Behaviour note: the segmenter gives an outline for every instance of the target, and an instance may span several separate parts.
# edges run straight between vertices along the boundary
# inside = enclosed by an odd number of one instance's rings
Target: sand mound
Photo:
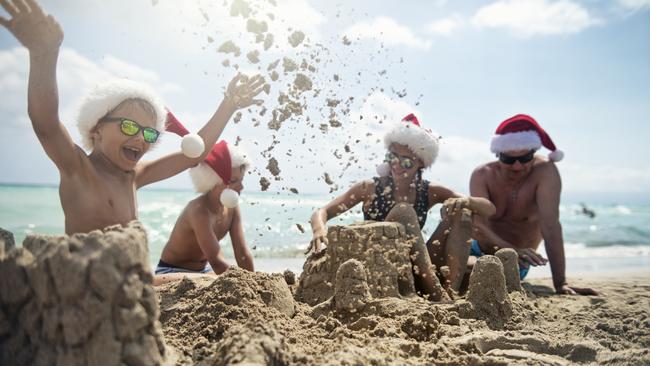
[[[200,360],[214,351],[207,350],[209,345],[222,339],[225,332],[233,326],[251,319],[258,319],[262,324],[274,319],[286,319],[294,315],[296,306],[289,288],[282,274],[271,275],[258,272],[254,273],[238,269],[231,269],[214,279],[209,278],[196,280],[187,279],[161,287],[159,291],[161,295],[161,321],[164,325],[166,335],[172,339],[170,343],[180,349],[186,356]]]
[[[4,240],[7,250],[0,258],[0,365],[49,364],[53,363],[69,365],[150,365],[161,364],[165,355],[165,348],[158,318],[158,307],[154,291],[150,285],[152,279],[148,261],[146,233],[138,222],[132,222],[127,228],[113,227],[87,234],[78,234],[71,237],[27,236],[21,248],[13,248]]]
[[[323,302],[333,296],[337,270],[346,260],[355,259],[362,263],[365,270],[371,295],[375,298],[411,296],[415,293],[412,270],[409,256],[410,246],[406,241],[404,228],[401,224],[393,223],[365,223],[346,226],[330,226],[328,232],[329,247],[319,253],[310,255],[305,262],[296,293],[296,299],[313,306]]]
[[[497,257],[490,255],[486,255],[479,258],[474,267],[470,276],[470,281],[467,299],[472,305],[477,317],[486,320],[490,324],[496,327],[501,327],[509,320],[512,315],[512,305],[506,287],[505,278],[501,261]]]

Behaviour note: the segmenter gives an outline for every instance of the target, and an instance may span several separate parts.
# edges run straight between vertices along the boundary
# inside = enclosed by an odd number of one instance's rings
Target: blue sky
[[[341,190],[355,180],[371,177],[384,149],[378,141],[385,127],[413,110],[424,124],[443,136],[439,160],[425,176],[465,193],[472,168],[493,158],[487,145],[498,123],[516,113],[527,113],[536,118],[565,153],[565,160],[557,164],[563,176],[564,197],[611,202],[639,197],[650,202],[650,150],[646,141],[650,128],[650,0],[552,0],[349,2],[278,0],[275,8],[266,1],[249,2],[260,11],[253,18],[267,20],[276,46],[261,54],[258,66],[249,62],[244,54],[260,47],[246,28],[246,19],[230,16],[221,1],[146,1],[50,0],[41,4],[61,22],[65,35],[59,66],[61,116],[76,139],[75,108],[82,93],[95,83],[111,77],[126,77],[149,83],[160,91],[167,104],[192,129],[199,129],[219,105],[226,83],[237,71],[221,64],[227,58],[246,72],[265,71],[267,63],[286,56],[299,61],[317,50],[319,62],[309,60],[318,69],[309,75],[320,94],[304,93],[305,114],[285,123],[277,133],[266,128],[272,110],[278,106],[277,95],[293,81],[293,74],[282,75],[265,98],[269,113],[259,118],[258,110],[245,111],[241,123],[230,123],[223,137],[232,141],[237,135],[254,159],[254,170],[245,183],[248,190],[258,191],[260,176],[273,178],[265,168],[269,155],[260,155],[275,137],[279,142],[270,153],[280,162],[281,180],[271,180],[272,192],[295,187],[301,192],[328,193],[332,187],[323,182],[322,175],[327,171]],[[26,114],[27,55],[5,29],[0,30],[0,113],[5,122],[0,125],[0,182],[58,183],[58,174],[37,143]],[[353,99],[346,114],[337,109],[342,126],[323,133],[317,127],[330,118],[324,98]],[[178,149],[179,139],[169,136],[145,160]],[[243,49],[238,59],[216,52],[217,47],[229,39]],[[185,173],[155,186],[170,188],[190,188],[189,176]],[[292,30],[301,30],[308,36],[303,44],[293,49],[285,40]],[[344,35],[352,42],[348,46],[341,41]],[[341,82],[333,82],[333,74],[340,75]],[[393,92],[406,90],[406,97]],[[253,118],[261,121],[255,128]]]

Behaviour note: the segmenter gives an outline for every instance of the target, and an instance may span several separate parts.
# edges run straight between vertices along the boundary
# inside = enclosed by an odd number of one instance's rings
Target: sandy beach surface
[[[489,365],[650,364],[650,273],[642,272],[615,277],[603,276],[571,279],[572,283],[597,288],[603,294],[597,297],[567,296],[555,295],[548,278],[535,279],[520,286],[508,279],[507,267],[497,257],[484,256],[471,274],[468,294],[446,304],[432,303],[414,294],[411,269],[399,224],[377,224],[330,227],[328,252],[308,257],[299,278],[290,272],[272,275],[233,270],[215,279],[186,280],[159,288],[161,322],[167,343],[178,351],[177,363],[219,365],[224,364],[303,365],[417,365],[440,364],[451,365],[484,364]]]
[[[399,224],[379,223],[329,227],[327,250],[308,257],[299,276],[290,271],[273,274],[232,269],[217,277],[189,278],[154,288],[148,259],[146,234],[137,221],[125,228],[117,227],[75,236],[28,236],[20,248],[6,231],[0,238],[0,365],[430,365],[544,365],[595,364],[643,365],[650,364],[650,274],[646,271],[610,277],[606,275],[569,279],[577,285],[592,286],[603,293],[599,297],[557,296],[544,278],[512,283],[511,267],[499,257],[487,256],[478,261],[470,277],[468,294],[446,303],[433,303],[415,295],[404,230]]]
[[[229,364],[304,365],[313,364],[342,365],[423,365],[432,364],[455,365],[507,365],[512,364],[545,365],[592,364],[647,365],[650,361],[650,279],[647,273],[622,277],[576,278],[574,282],[600,289],[603,297],[557,296],[548,285],[551,279],[537,279],[522,284],[526,294],[511,296],[514,316],[501,328],[490,327],[485,320],[473,319],[455,305],[435,305],[419,299],[393,299],[379,302],[374,310],[354,316],[330,316],[312,317],[313,307],[297,302],[291,315],[290,306],[266,305],[264,300],[270,291],[262,286],[270,276],[233,271],[216,280],[188,280],[160,288],[161,320],[168,345],[176,347],[180,364]],[[235,288],[241,295],[231,295]]]

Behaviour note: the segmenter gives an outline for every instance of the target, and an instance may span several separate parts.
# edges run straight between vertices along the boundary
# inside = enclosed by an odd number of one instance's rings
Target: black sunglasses
[[[512,156],[506,155],[502,153],[498,154],[498,157],[501,162],[508,165],[512,165],[516,162],[518,161],[522,164],[524,164],[530,162],[534,157],[535,150],[532,150],[527,153],[521,156],[514,157]]]

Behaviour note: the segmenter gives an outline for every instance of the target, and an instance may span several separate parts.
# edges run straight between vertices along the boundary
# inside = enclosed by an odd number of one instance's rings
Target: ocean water
[[[618,270],[648,270],[650,266],[650,205],[589,205],[596,215],[593,219],[581,213],[581,206],[576,203],[563,203],[560,209],[564,235],[568,273],[578,273]],[[304,259],[303,252],[312,237],[308,220],[315,208],[322,206],[334,196],[282,193],[255,193],[243,192],[241,205],[247,242],[254,255],[257,267],[263,270],[279,270],[285,267],[299,271]],[[0,185],[0,227],[13,232],[18,244],[30,233],[59,234],[64,232],[64,217],[59,201],[57,187],[40,186]],[[147,229],[150,246],[150,262],[155,265],[179,214],[187,202],[197,196],[193,191],[143,189],[138,194],[140,219]],[[359,206],[346,214],[331,220],[329,224],[345,224],[363,220]],[[437,206],[430,211],[425,231],[430,234],[438,223]],[[226,257],[232,258],[232,249],[227,236],[221,244]],[[547,267],[531,270],[531,276],[547,276],[551,274]]]

